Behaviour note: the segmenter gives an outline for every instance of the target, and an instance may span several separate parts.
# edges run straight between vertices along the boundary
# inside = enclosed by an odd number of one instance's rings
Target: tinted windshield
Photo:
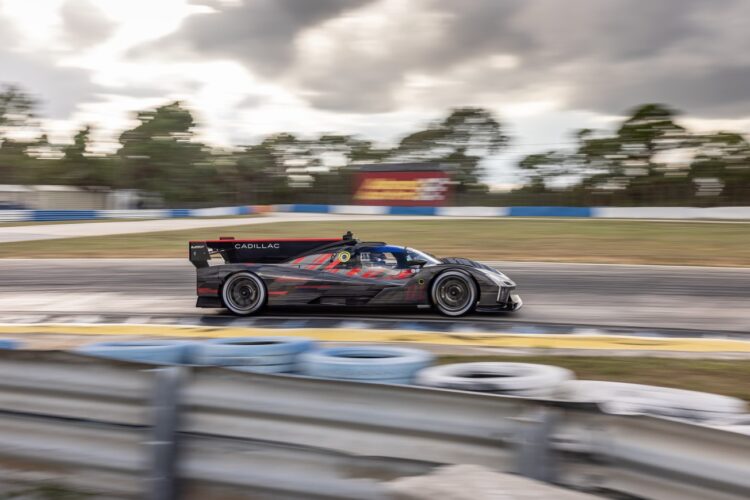
[[[406,248],[408,260],[425,260],[429,266],[430,265],[439,264],[440,262],[437,258],[427,253],[416,249],[410,248]]]
[[[408,262],[414,260],[424,260],[429,266],[440,262],[433,256],[415,249],[388,245],[374,247],[364,247],[359,249],[356,256],[356,265],[361,265],[365,267],[380,267],[396,269],[404,269],[409,268]]]

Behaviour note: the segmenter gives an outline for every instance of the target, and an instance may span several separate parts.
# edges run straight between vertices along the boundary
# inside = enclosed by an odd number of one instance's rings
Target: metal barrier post
[[[528,416],[523,417],[519,427],[520,431],[517,442],[517,473],[529,478],[550,483],[555,482],[557,475],[554,452],[551,442],[554,430],[559,419],[557,412],[548,408],[534,409]]]
[[[175,366],[156,369],[155,387],[151,406],[152,416],[151,440],[145,443],[149,450],[150,466],[147,476],[146,498],[153,500],[174,500],[178,498],[176,470],[177,472],[178,447],[179,392],[187,373],[187,368]]]

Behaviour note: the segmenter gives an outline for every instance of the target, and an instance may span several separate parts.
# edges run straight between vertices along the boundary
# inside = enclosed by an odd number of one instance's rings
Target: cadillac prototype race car
[[[523,305],[515,290],[516,284],[500,271],[478,262],[462,258],[438,258],[415,249],[378,242],[360,242],[349,232],[340,239],[276,239],[248,240],[225,237],[209,241],[190,241],[189,258],[197,270],[197,307],[225,308],[237,315],[257,314],[266,306],[410,306],[420,308],[432,308],[447,316],[460,316],[475,311],[515,311]]]

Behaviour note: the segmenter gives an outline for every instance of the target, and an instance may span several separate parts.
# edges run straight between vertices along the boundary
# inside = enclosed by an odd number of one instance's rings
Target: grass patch
[[[534,363],[554,365],[572,370],[578,379],[611,381],[653,385],[713,393],[736,397],[750,402],[750,385],[738,382],[750,380],[750,361],[740,360],[718,360],[636,357],[603,357],[567,356],[517,356],[441,356],[438,361],[440,364],[482,361],[502,361]]]
[[[46,242],[24,242],[0,244],[0,257],[186,257],[186,245],[189,240],[214,239],[220,234],[249,238],[295,237],[338,237],[348,229],[364,240],[384,241],[416,247],[443,256],[460,256],[488,260],[499,260],[691,265],[750,266],[750,224],[736,224],[597,220],[460,219],[433,220],[344,221],[328,222],[287,222],[108,236],[62,239]]]

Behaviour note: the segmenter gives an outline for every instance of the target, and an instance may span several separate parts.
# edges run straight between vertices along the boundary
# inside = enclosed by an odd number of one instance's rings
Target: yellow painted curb
[[[464,346],[549,349],[637,350],[660,351],[708,352],[750,352],[750,341],[725,339],[675,338],[643,338],[632,336],[600,335],[536,335],[505,333],[462,333],[398,330],[374,330],[309,328],[301,329],[214,327],[183,325],[87,324],[0,324],[0,335],[24,335],[28,334],[161,337],[198,338],[221,338],[245,336],[272,336],[277,335],[307,337],[322,341],[383,343],[388,342]]]

